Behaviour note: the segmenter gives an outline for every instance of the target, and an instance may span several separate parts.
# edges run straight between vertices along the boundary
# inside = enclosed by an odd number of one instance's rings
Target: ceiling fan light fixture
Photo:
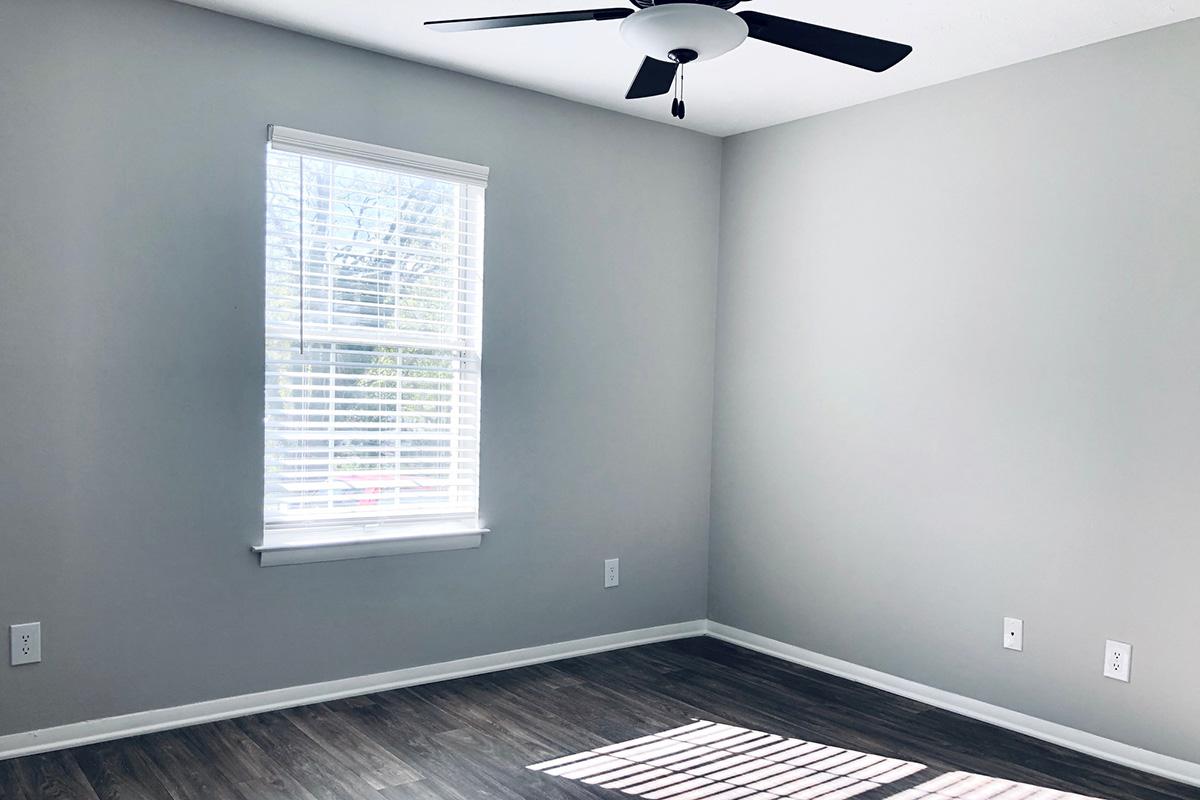
[[[621,23],[620,32],[627,44],[647,56],[665,62],[671,61],[670,52],[678,50],[690,50],[696,53],[696,61],[709,60],[730,51],[742,43],[748,36],[748,25],[742,18],[726,10],[714,6],[688,3],[673,3],[646,7],[627,17]]]

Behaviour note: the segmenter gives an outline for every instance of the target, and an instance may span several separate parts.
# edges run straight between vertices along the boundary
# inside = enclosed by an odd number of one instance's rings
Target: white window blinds
[[[266,307],[264,511],[266,538],[308,535],[358,537],[384,528],[445,524],[477,527],[483,227],[486,168],[272,125],[266,167]]]

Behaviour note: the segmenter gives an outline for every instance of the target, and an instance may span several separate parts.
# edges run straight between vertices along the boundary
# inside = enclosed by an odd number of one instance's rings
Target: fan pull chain
[[[684,65],[680,62],[678,68],[674,81],[674,93],[671,110],[672,116],[682,120],[685,115],[683,76]]]
[[[680,120],[684,119],[685,115],[684,86],[684,68],[682,63],[679,68],[679,97],[678,112],[677,116]]]

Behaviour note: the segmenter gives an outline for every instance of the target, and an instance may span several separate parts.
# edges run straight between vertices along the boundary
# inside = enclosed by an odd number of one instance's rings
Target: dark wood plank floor
[[[620,792],[525,769],[527,765],[684,725],[699,718],[926,764],[923,773],[858,796],[863,800],[882,800],[943,772],[964,771],[1116,800],[1200,800],[1200,791],[704,637],[635,648],[238,719],[25,758],[0,762],[0,800],[82,799],[97,800],[504,800],[628,797]]]

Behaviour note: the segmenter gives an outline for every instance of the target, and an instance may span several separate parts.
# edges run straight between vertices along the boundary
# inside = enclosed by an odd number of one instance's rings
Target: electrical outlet
[[[40,622],[29,623],[10,626],[11,663],[13,666],[41,662],[41,633]]]
[[[1109,640],[1106,643],[1103,676],[1125,682],[1130,682],[1131,654],[1131,644]]]
[[[619,586],[619,559],[605,559],[604,566],[604,587],[608,588]]]
[[[1023,651],[1023,620],[1016,618],[1005,617],[1004,620],[1004,629],[1003,644],[1004,648],[1019,651]]]

